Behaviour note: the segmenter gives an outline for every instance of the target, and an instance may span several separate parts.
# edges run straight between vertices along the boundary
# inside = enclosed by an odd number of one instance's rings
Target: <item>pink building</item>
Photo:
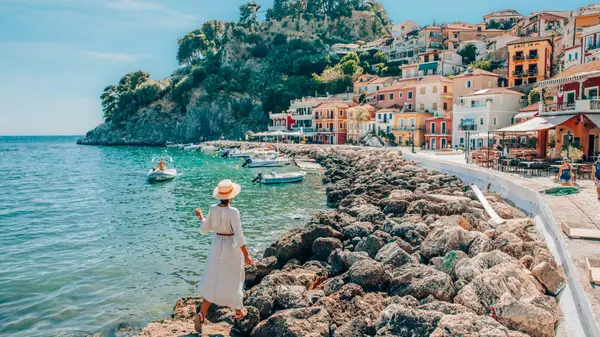
[[[269,117],[271,121],[270,125],[268,127],[268,131],[286,131],[291,130],[296,121],[292,117],[294,114],[294,110],[289,110],[284,112],[278,113],[269,113]]]
[[[380,89],[375,96],[375,105],[379,108],[387,108],[394,107],[400,109],[406,104],[407,111],[414,111],[416,98],[416,86],[412,83],[399,83]]]

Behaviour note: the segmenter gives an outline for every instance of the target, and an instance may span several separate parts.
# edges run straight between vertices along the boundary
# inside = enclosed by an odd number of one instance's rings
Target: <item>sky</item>
[[[127,72],[138,70],[148,71],[154,79],[164,78],[177,68],[176,59],[177,39],[210,19],[237,20],[240,6],[248,0],[0,0],[0,135],[82,135],[102,122],[100,95],[104,87],[117,82]],[[424,0],[416,2],[397,0],[381,0],[394,24],[409,19],[421,24],[461,21],[474,23],[481,22],[483,14],[506,8],[513,8],[524,14],[540,10],[568,10],[589,4],[581,0],[510,0],[506,1],[466,0]],[[266,10],[274,0],[257,0]]]

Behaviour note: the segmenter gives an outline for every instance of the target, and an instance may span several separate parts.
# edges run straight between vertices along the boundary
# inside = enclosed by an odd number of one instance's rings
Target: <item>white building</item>
[[[378,134],[382,131],[388,133],[392,132],[394,128],[394,114],[399,112],[399,110],[390,108],[385,108],[377,111],[376,116],[375,123],[376,133]]]
[[[564,49],[564,54],[562,57],[562,70],[565,70],[575,65],[582,64],[583,57],[582,56],[582,46],[580,45],[576,45],[569,48]]]
[[[420,81],[416,83],[416,101],[415,112],[428,112],[432,113],[442,111],[444,112],[452,110],[453,98],[453,81],[443,76],[439,76],[429,76],[423,77]]]
[[[453,117],[452,144],[459,146],[465,146],[468,131],[471,145],[471,148],[480,148],[486,145],[486,139],[488,139],[488,132],[502,128],[513,124],[514,117],[522,106],[522,93],[504,88],[493,88],[474,91],[460,98],[458,103],[454,103]]]
[[[330,96],[328,97],[305,97],[298,99],[292,100],[288,111],[291,115],[291,118],[294,122],[293,126],[291,129],[295,131],[312,132],[314,131],[314,124],[313,126],[314,114],[313,109],[320,104],[326,102],[341,102],[345,99],[337,97]]]
[[[498,23],[505,22],[516,22],[521,20],[525,18],[525,16],[519,13],[513,9],[506,9],[494,12],[493,12],[483,16],[484,23],[488,24],[494,22]]]

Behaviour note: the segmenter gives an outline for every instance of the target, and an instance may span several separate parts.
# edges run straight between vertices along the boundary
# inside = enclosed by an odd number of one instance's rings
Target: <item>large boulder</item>
[[[307,290],[304,286],[300,285],[279,285],[277,288],[274,306],[275,310],[286,309],[298,308],[310,306],[311,304],[305,294]]]
[[[295,258],[305,260],[308,256],[311,246],[306,244],[302,236],[302,229],[292,229],[292,230],[283,235],[265,251],[265,257],[274,256],[277,258],[280,265],[284,265],[289,260]]]
[[[343,249],[343,244],[339,239],[331,237],[320,237],[313,241],[312,246],[313,258],[319,260],[323,261],[327,261],[330,254],[336,249]]]
[[[446,301],[451,301],[456,293],[451,279],[449,275],[429,266],[418,264],[407,264],[395,270],[390,285],[389,294],[393,296],[400,296],[411,295],[419,299],[424,299],[430,295],[439,300]]]
[[[520,331],[535,337],[551,337],[555,336],[555,326],[558,320],[559,315],[555,298],[547,296],[529,297],[516,300],[508,296],[501,299],[494,307],[494,315],[498,322],[511,329]]]
[[[435,268],[449,275],[454,279],[456,279],[455,268],[458,263],[463,259],[468,258],[467,254],[462,251],[458,250],[452,250],[447,253],[444,257],[435,257],[431,259],[431,263],[435,266]]]
[[[503,219],[513,219],[514,215],[512,209],[505,204],[501,202],[491,202],[490,204],[493,210]]]
[[[354,249],[356,252],[363,251],[368,253],[369,257],[374,258],[379,250],[385,245],[385,240],[380,237],[374,233],[359,242]]]
[[[236,332],[240,336],[249,336],[254,327],[259,323],[260,319],[260,315],[258,309],[253,307],[249,306],[246,307],[247,313],[242,319],[236,319],[233,324],[232,331]]]
[[[471,313],[456,313],[458,314],[444,315],[439,321],[437,327],[429,337],[455,337],[453,336],[470,337],[490,336],[499,337],[526,337],[527,335],[519,332],[510,330],[499,323],[492,318],[487,316],[481,316]]]
[[[375,227],[369,222],[356,222],[344,227],[342,231],[343,234],[346,238],[365,237],[373,233]]]
[[[410,337],[429,336],[436,328],[440,320],[444,314],[440,312],[436,311],[421,310],[396,304],[392,304],[382,312],[382,316],[377,320],[377,332],[376,336],[405,336]]]
[[[430,259],[437,256],[443,256],[447,253],[453,250],[460,250],[464,252],[467,252],[471,243],[475,236],[472,232],[464,230],[464,229],[458,226],[453,226],[451,227],[444,227],[438,228],[429,233],[429,234],[425,240],[421,245],[421,254],[427,258]]]
[[[376,288],[380,283],[381,279],[384,274],[384,269],[382,264],[373,260],[369,259],[365,259],[357,262],[351,266],[349,270],[347,275],[349,282],[355,283],[361,286],[366,289]]]
[[[492,244],[493,248],[504,252],[512,256],[518,260],[526,254],[526,247],[523,241],[516,235],[512,233],[508,232],[502,232],[504,233],[497,234]]]
[[[348,210],[348,214],[355,217],[360,221],[365,221],[375,223],[384,219],[385,219],[385,215],[377,206],[370,204],[363,204],[352,207]]]
[[[382,247],[379,251],[375,257],[375,260],[384,264],[385,265],[391,265],[394,267],[399,267],[405,264],[410,263],[418,263],[417,259],[409,254],[400,247],[396,242],[391,242]]]
[[[547,262],[543,262],[532,268],[532,273],[540,283],[542,283],[549,293],[555,296],[566,286],[566,281],[564,277],[555,269]]]
[[[276,257],[272,256],[254,261],[254,265],[246,266],[245,269],[245,283],[247,287],[252,287],[257,284],[267,275],[273,270],[277,267],[278,262]]]
[[[305,308],[293,309],[280,311],[258,324],[251,333],[250,337],[272,337],[276,336],[289,337],[303,337],[307,336],[316,337],[329,337],[331,321],[330,314],[322,307],[317,306]]]

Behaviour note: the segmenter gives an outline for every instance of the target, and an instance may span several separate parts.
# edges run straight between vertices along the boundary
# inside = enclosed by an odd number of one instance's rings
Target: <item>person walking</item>
[[[228,180],[222,180],[213,191],[213,197],[221,202],[211,206],[206,219],[199,208],[195,212],[200,222],[200,234],[206,234],[214,230],[216,233],[207,258],[199,285],[199,292],[203,299],[200,311],[194,317],[194,327],[197,332],[202,333],[202,324],[205,320],[209,308],[212,303],[222,306],[226,306],[235,310],[235,319],[242,319],[246,313],[243,304],[243,287],[245,276],[244,265],[252,265],[253,261],[248,251],[242,229],[239,211],[230,205],[232,199],[236,197],[241,191],[240,185]]]
[[[592,172],[592,176],[596,187],[597,197],[599,201],[600,199],[600,156],[593,165]]]

